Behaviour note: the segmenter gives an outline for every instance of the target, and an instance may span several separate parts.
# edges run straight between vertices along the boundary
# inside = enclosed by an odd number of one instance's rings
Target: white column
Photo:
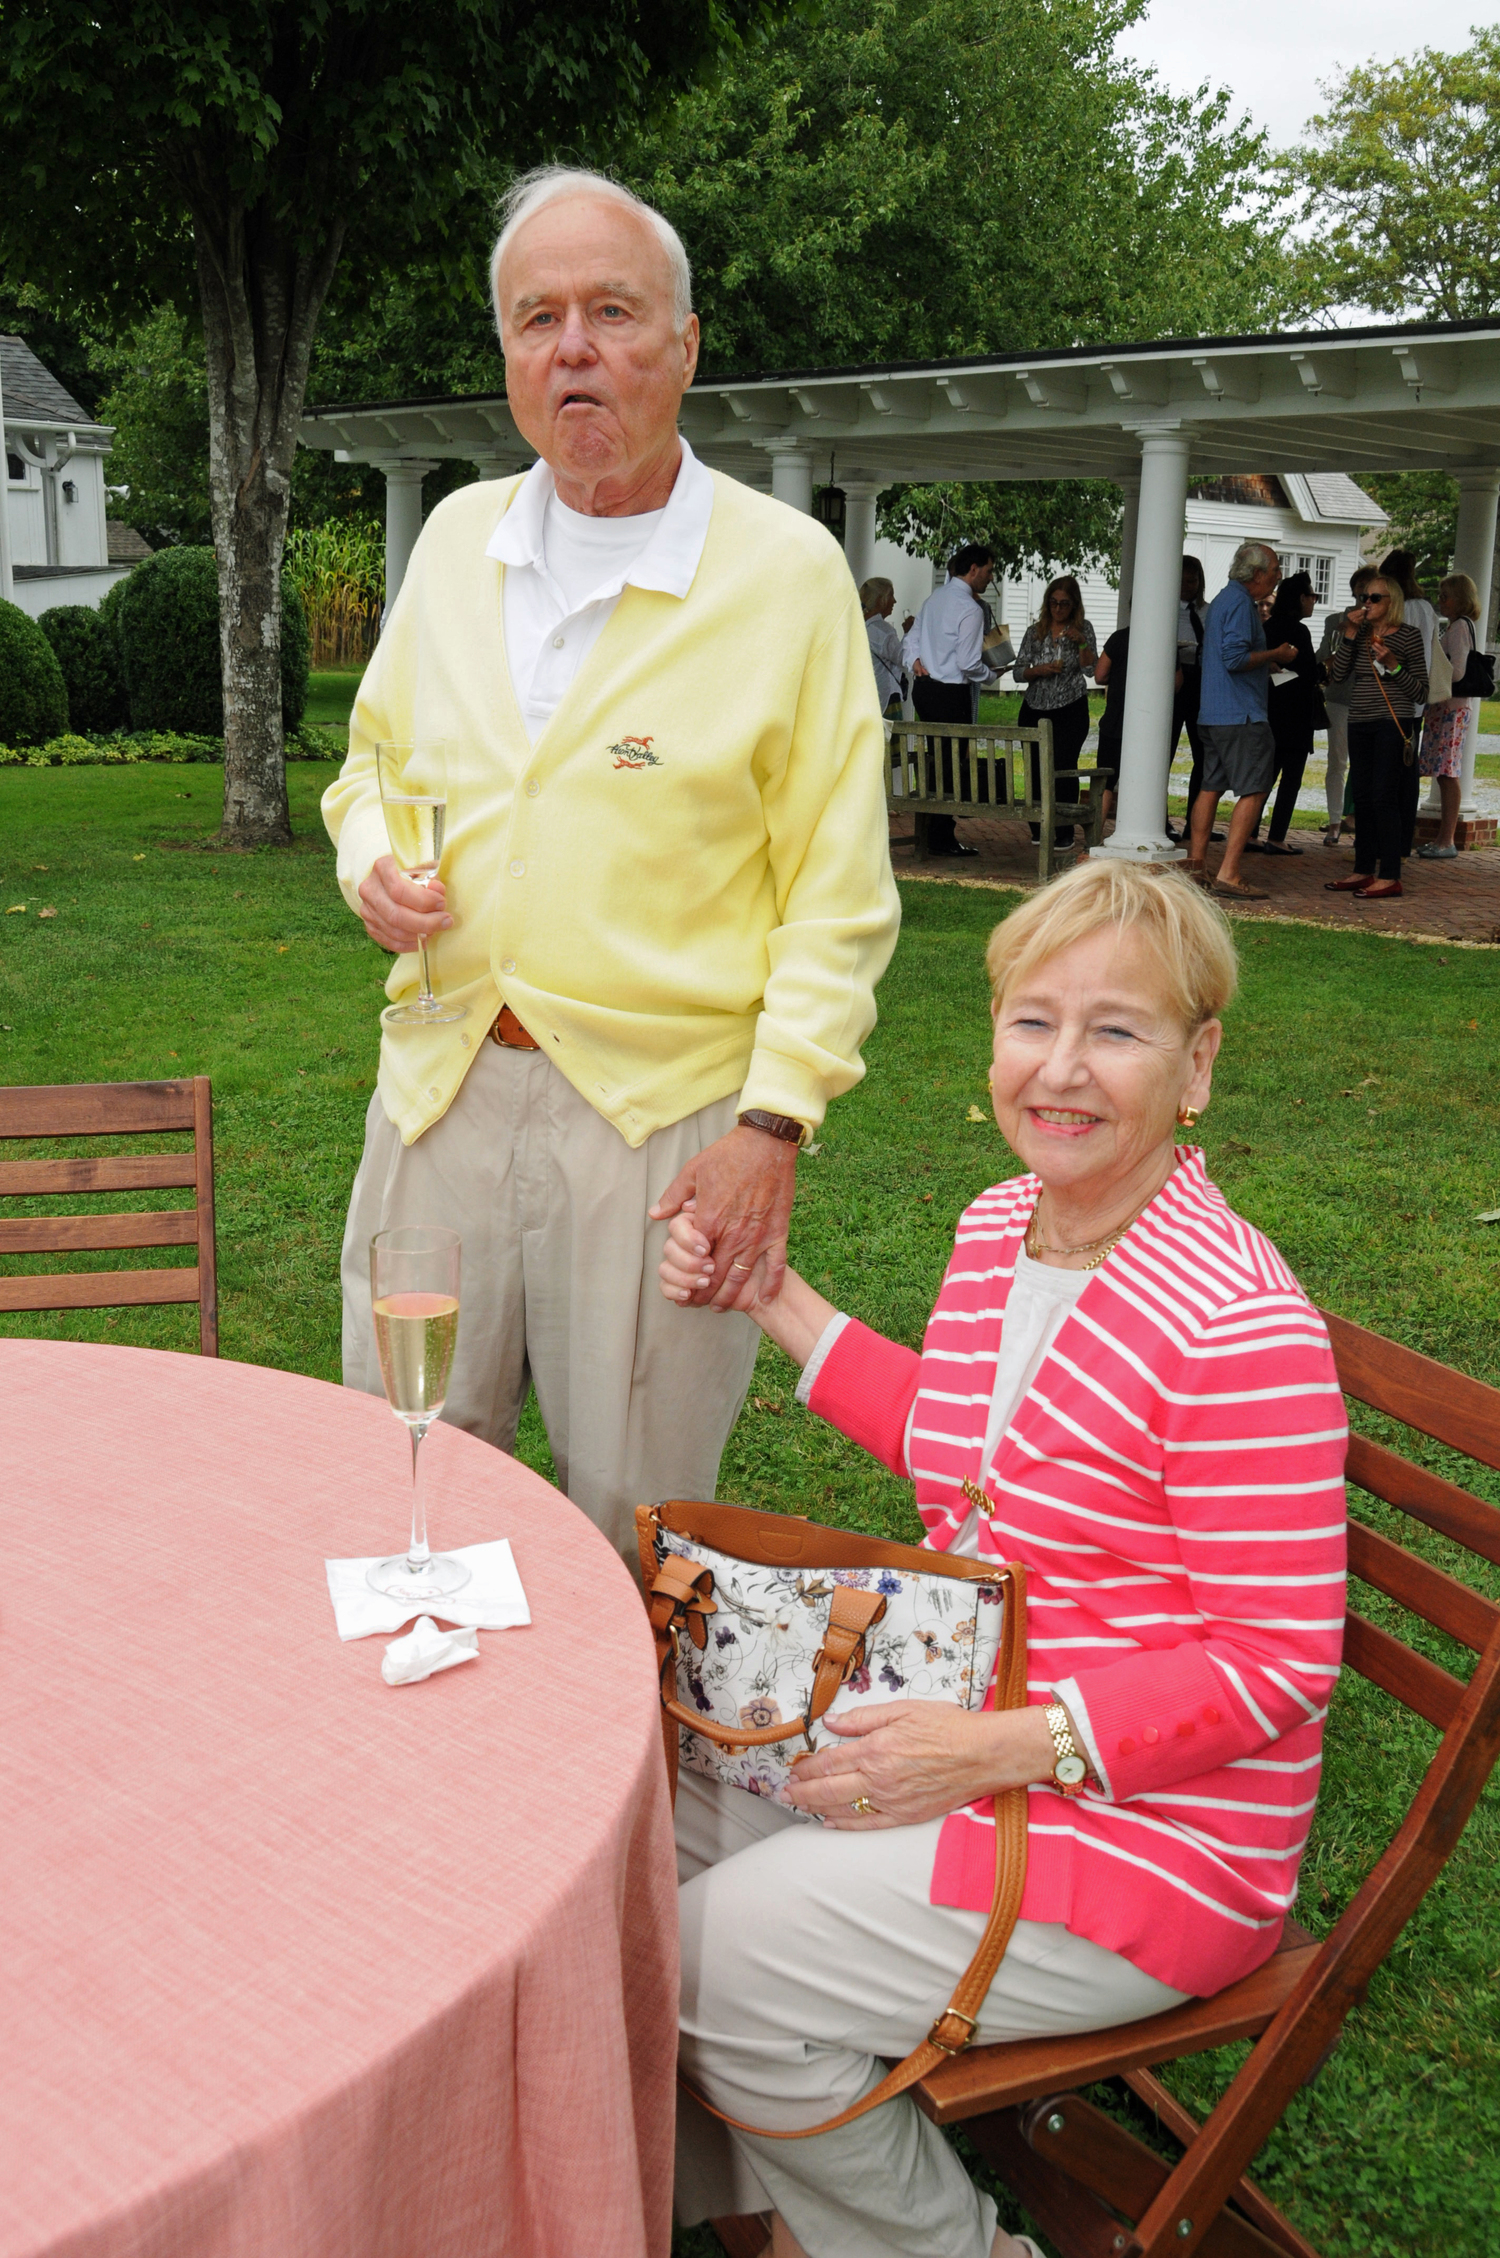
[[[842,481],[846,498],[845,555],[857,587],[873,575],[875,567],[876,503],[879,487],[874,481]]]
[[[9,469],[0,480],[0,600],[14,602],[14,594],[9,513]],[[0,389],[0,462],[5,454],[3,389]]]
[[[1118,593],[1116,627],[1122,628],[1130,626],[1141,485],[1138,477],[1120,481],[1122,494],[1121,561]]]
[[[1184,850],[1173,846],[1166,833],[1166,802],[1189,451],[1188,437],[1171,426],[1141,433],[1142,468],[1134,558],[1130,649],[1115,833],[1097,852],[1134,860],[1161,863],[1183,859]]]
[[[1482,634],[1488,611],[1500,489],[1500,468],[1458,472],[1459,500],[1453,571],[1467,573],[1476,584],[1479,603],[1478,634]],[[1461,791],[1461,818],[1470,820],[1477,815],[1473,793],[1480,701],[1469,700],[1470,716],[1462,756]]]
[[[805,514],[812,514],[812,460],[807,449],[795,446],[779,447],[772,449],[772,492],[774,497]]]
[[[374,458],[374,463],[386,476],[385,608],[388,613],[397,596],[422,525],[422,484],[425,476],[438,467],[437,461],[402,458]]]

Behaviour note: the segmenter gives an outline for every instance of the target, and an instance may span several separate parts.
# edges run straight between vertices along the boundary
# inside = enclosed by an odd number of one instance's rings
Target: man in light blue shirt
[[[1224,854],[1211,890],[1230,899],[1263,900],[1269,895],[1248,885],[1239,875],[1240,860],[1276,773],[1274,739],[1267,715],[1269,669],[1291,665],[1297,654],[1290,644],[1268,649],[1258,605],[1274,591],[1281,577],[1280,558],[1267,544],[1252,541],[1241,544],[1231,562],[1227,584],[1207,610],[1203,639],[1199,728],[1204,747],[1203,784],[1190,810],[1189,876],[1207,886],[1206,853],[1221,793],[1228,790],[1236,800]]]
[[[949,560],[947,584],[933,593],[922,606],[904,641],[902,656],[912,676],[912,700],[918,720],[931,723],[974,720],[976,690],[992,685],[998,676],[985,657],[983,643],[989,619],[979,600],[994,575],[993,553],[982,544],[966,544]],[[940,856],[972,855],[976,849],[958,842],[952,816],[916,816],[917,852]],[[942,778],[939,786],[933,756],[929,753],[929,789],[938,788],[951,798],[957,787],[952,739],[943,739],[940,746]]]

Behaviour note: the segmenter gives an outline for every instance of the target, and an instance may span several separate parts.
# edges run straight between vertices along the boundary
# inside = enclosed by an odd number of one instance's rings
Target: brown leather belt
[[[542,1046],[531,1036],[508,1005],[503,1005],[489,1032],[492,1040],[500,1046],[532,1051],[540,1050]]]

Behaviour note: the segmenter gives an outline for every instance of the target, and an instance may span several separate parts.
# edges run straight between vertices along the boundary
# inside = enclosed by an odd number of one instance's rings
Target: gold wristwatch
[[[1064,1797],[1075,1798],[1082,1794],[1088,1778],[1088,1766],[1074,1739],[1066,1710],[1062,1704],[1054,1702],[1046,1707],[1044,1716],[1053,1740],[1056,1758],[1051,1782]]]

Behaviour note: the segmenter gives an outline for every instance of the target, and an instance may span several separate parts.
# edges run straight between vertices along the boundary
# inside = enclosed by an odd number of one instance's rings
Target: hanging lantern
[[[846,496],[843,489],[834,484],[819,488],[814,497],[812,513],[817,521],[825,526],[842,547],[844,542],[846,521]]]

